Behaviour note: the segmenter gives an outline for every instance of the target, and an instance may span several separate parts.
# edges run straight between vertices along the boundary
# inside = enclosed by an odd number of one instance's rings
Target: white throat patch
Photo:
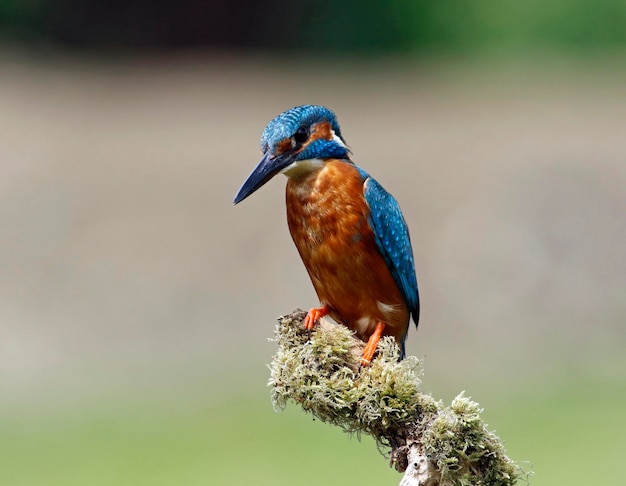
[[[324,166],[324,160],[317,158],[295,161],[288,166],[281,170],[281,173],[289,177],[297,177],[314,171]]]

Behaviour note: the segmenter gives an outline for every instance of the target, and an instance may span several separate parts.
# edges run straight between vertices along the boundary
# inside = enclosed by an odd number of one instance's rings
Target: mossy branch
[[[341,427],[344,431],[359,436],[363,433],[371,435],[381,451],[389,450],[390,464],[404,474],[399,486],[514,485],[524,472],[506,454],[500,439],[486,428],[480,417],[480,407],[461,392],[448,408],[420,390],[420,361],[412,356],[398,362],[400,351],[393,338],[382,338],[377,355],[368,367],[359,367],[363,343],[347,328],[325,319],[310,333],[304,329],[302,323],[306,313],[299,310],[280,318],[276,331],[277,352],[270,366],[273,405],[276,410],[282,410],[289,400],[296,403],[322,421]]]

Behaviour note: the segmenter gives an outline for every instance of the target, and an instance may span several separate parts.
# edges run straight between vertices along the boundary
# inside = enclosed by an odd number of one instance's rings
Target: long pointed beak
[[[261,187],[282,170],[293,162],[295,154],[288,154],[273,156],[266,152],[261,159],[255,168],[241,186],[234,199],[233,204],[239,203]]]

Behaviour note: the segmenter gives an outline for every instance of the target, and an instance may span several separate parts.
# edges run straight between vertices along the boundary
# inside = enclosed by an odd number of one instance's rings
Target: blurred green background
[[[46,0],[0,2],[0,485],[397,484],[400,479],[368,439],[352,439],[290,407],[280,415],[272,411],[267,384],[274,317],[317,302],[284,223],[283,181],[278,178],[241,206],[231,207],[232,196],[259,158],[258,139],[267,121],[285,109],[303,103],[321,103],[334,109],[356,160],[398,198],[411,229],[423,305],[419,334],[410,330],[407,352],[425,358],[424,389],[448,402],[462,390],[483,405],[485,421],[505,440],[509,454],[532,472],[531,485],[624,484],[620,464],[626,449],[626,357],[626,218],[626,2],[617,0],[537,2],[436,1],[350,2],[121,2]]]

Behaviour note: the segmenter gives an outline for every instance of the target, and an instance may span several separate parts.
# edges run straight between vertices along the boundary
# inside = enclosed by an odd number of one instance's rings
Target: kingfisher
[[[411,316],[417,328],[420,308],[413,254],[408,228],[397,201],[372,177],[350,159],[351,152],[343,138],[337,118],[329,108],[317,105],[304,105],[289,109],[270,121],[263,132],[260,143],[262,158],[244,182],[234,198],[234,204],[241,202],[279,173],[287,175],[286,200],[288,228],[320,301],[320,307],[312,308],[306,315],[303,326],[310,331],[321,317],[328,315],[337,322],[346,326],[365,342],[361,363],[366,366],[372,359],[382,336],[394,336],[401,350],[401,358],[405,357],[405,342]]]

